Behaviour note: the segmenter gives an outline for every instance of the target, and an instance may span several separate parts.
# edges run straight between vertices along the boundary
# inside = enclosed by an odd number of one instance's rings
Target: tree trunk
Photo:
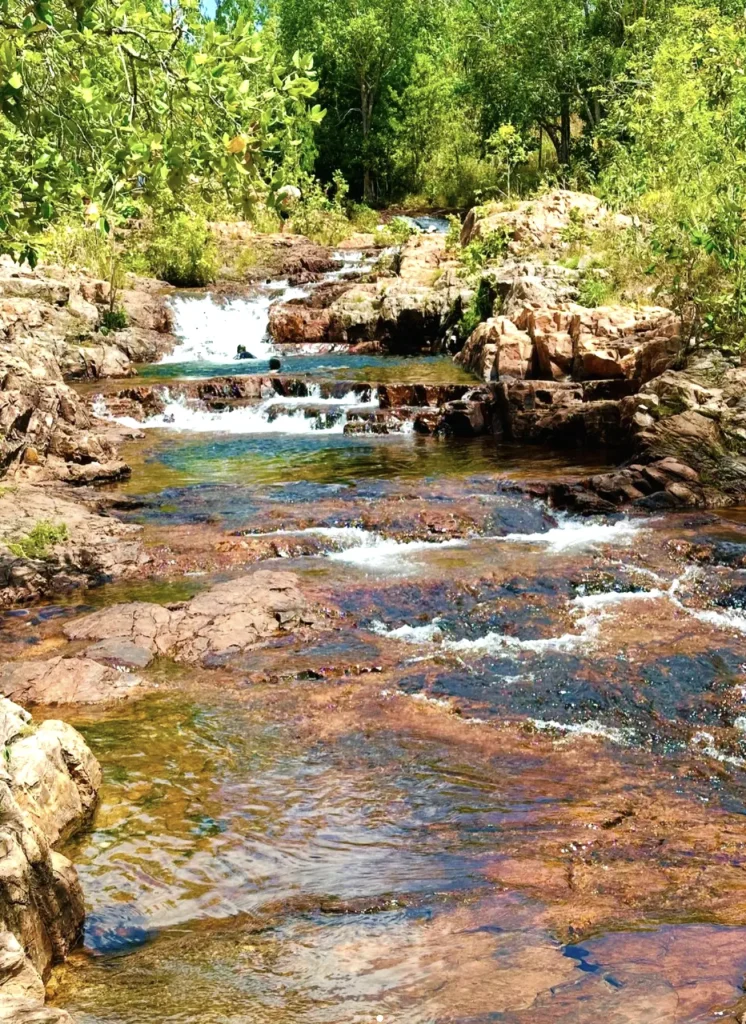
[[[566,94],[561,95],[561,116],[560,143],[558,153],[558,158],[560,165],[567,166],[570,161],[571,135],[570,104],[570,97]]]
[[[371,131],[374,102],[374,94],[365,80],[361,84],[361,102],[363,145],[363,188],[364,200],[368,201],[373,198],[373,182],[372,173],[369,161],[370,157],[368,150],[368,139]]]

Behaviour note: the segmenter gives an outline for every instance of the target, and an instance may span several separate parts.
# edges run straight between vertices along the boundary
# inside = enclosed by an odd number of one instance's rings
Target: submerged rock
[[[35,727],[28,712],[4,698],[0,698],[0,743],[5,753],[0,776],[0,997],[0,1021],[26,1022],[64,1021],[70,1019],[61,1011],[44,1009],[44,980],[52,964],[64,959],[81,934],[84,915],[83,898],[74,866],[52,847],[80,827],[93,810],[101,780],[100,767],[80,735],[64,722],[46,721]]]

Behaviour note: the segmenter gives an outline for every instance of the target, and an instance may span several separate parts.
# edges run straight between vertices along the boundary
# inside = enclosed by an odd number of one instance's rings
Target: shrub
[[[481,279],[476,292],[469,304],[463,312],[458,325],[459,336],[463,339],[468,338],[478,325],[493,316],[494,306],[494,296],[488,281]]]
[[[145,261],[150,272],[156,277],[178,287],[202,287],[214,281],[219,267],[218,247],[204,217],[181,213],[168,219],[162,218],[155,222],[147,233],[149,237],[144,251]]]
[[[302,198],[293,212],[291,222],[292,230],[322,245],[336,245],[350,235],[352,226],[348,218],[343,204],[347,194],[348,186],[342,175],[338,171],[334,176],[333,191],[324,189],[315,179],[309,178],[303,183]]]
[[[610,298],[611,290],[609,283],[595,274],[589,273],[584,275],[579,284],[578,291],[578,295],[579,303],[585,307],[594,308],[602,305]]]
[[[349,218],[353,226],[359,231],[363,233],[374,233],[379,224],[379,214],[374,210],[365,204],[352,203],[349,209]]]
[[[449,226],[445,241],[446,250],[449,252],[455,252],[459,250],[462,226],[460,218],[454,215],[448,215]]]
[[[128,318],[126,312],[122,310],[109,309],[103,315],[101,323],[101,327],[108,331],[116,331],[125,329],[128,325]]]
[[[65,220],[60,222],[47,232],[42,248],[46,259],[67,269],[86,269],[99,278],[110,279],[115,258],[112,236],[104,232],[100,228],[71,220]]]
[[[402,217],[395,217],[387,225],[378,227],[375,233],[374,238],[377,245],[387,246],[404,245],[415,232],[415,229],[409,221]]]
[[[49,548],[68,539],[69,534],[67,526],[63,524],[56,525],[48,521],[42,520],[37,523],[27,535],[14,542],[6,542],[9,550],[17,557],[23,557],[33,559],[42,559],[49,556]]]
[[[474,273],[486,266],[489,262],[503,258],[507,254],[510,237],[507,229],[502,228],[474,241],[462,249],[459,259],[469,272]]]

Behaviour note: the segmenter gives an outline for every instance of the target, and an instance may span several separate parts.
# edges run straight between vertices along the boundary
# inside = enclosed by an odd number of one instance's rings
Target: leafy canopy
[[[323,120],[323,110],[310,102],[318,88],[311,59],[297,53],[283,58],[271,28],[259,29],[242,15],[225,32],[201,15],[197,0],[39,0],[32,7],[22,0],[5,0],[0,19],[0,167],[0,250],[35,259],[35,236],[55,219],[67,214],[107,224],[153,207],[179,209],[189,193],[220,199],[237,213],[245,213],[298,173],[313,125]]]

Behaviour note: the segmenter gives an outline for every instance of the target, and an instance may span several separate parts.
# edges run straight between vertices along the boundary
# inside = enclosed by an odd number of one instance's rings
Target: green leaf
[[[21,75],[17,70],[9,77],[8,81],[8,85],[12,88],[16,90],[20,90],[23,85],[23,80]]]

